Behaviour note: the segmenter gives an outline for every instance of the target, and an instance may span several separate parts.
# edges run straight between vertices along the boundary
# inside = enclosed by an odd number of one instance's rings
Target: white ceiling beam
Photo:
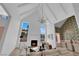
[[[0,4],[0,15],[3,15],[8,16],[8,14]]]
[[[12,5],[16,7],[17,7],[22,4],[24,3],[10,3],[10,5]]]
[[[52,12],[54,11],[50,8],[49,4],[46,4],[52,14],[57,21],[57,16],[56,18],[55,12]]]
[[[49,4],[49,6],[52,12],[55,14],[56,18],[56,22],[59,20],[61,20],[65,18],[67,14],[65,14],[65,13],[59,4],[55,3],[57,4]]]
[[[22,4],[18,3],[17,6],[18,7],[22,7],[26,5],[30,4],[32,3],[20,3]]]
[[[64,4],[60,4],[60,6],[63,10],[64,11],[66,16],[64,17],[62,17],[62,19],[55,22],[56,23],[60,22],[68,18],[69,17],[73,16],[74,14],[74,10],[72,4],[73,3],[62,3]]]
[[[38,6],[38,4],[28,4],[30,5],[25,5],[21,7],[18,8],[19,11],[17,12],[20,14],[24,13],[22,12],[27,12]]]
[[[22,15],[20,15],[20,19],[24,19],[30,15],[36,10],[34,9],[29,12],[26,12]]]
[[[67,15],[68,13],[64,7],[63,4],[59,3],[61,4],[59,4],[64,13]]]
[[[44,8],[44,13],[48,19],[51,23],[54,23],[55,19],[56,20],[52,13],[51,13],[49,9],[46,5],[45,3]]]
[[[66,14],[67,12],[67,16],[69,16],[74,15],[74,11],[73,8],[72,3],[62,3],[63,9],[64,7]]]

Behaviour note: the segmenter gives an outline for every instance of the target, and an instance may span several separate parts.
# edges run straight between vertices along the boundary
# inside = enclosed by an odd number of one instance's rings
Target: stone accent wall
[[[68,40],[75,39],[73,40],[77,39],[75,40],[79,39],[78,34],[79,36],[78,31],[78,29],[76,21],[75,16],[71,16],[73,17],[69,17],[60,29],[61,35],[63,40]]]
[[[79,29],[78,30],[77,23],[76,23],[76,19],[75,16],[73,16],[68,18],[65,23],[63,24],[63,26],[60,28],[61,38],[66,41],[64,41],[64,45],[66,43],[66,45],[64,47],[66,47],[68,50],[73,50],[74,48],[75,52],[79,52]],[[71,40],[73,41],[73,43],[71,43]],[[72,47],[73,44],[73,47]],[[73,48],[73,47],[75,47]],[[63,42],[62,42],[63,43]]]
[[[56,33],[60,33],[60,28],[55,27],[55,31]]]

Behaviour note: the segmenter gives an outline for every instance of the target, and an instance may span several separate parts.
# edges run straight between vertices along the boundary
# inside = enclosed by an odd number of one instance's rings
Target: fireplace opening
[[[31,47],[37,47],[37,40],[32,40],[31,43]]]

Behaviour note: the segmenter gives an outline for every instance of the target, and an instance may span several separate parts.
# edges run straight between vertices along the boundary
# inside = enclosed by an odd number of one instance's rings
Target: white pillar
[[[47,23],[47,36],[47,40],[52,46],[52,48],[56,48],[56,41],[55,32],[55,28],[53,24],[52,25],[49,23]],[[48,37],[49,36],[50,34],[50,37]]]
[[[53,36],[51,38],[53,42],[52,43],[53,46],[51,47],[56,48],[56,38],[55,27],[53,23],[51,29],[51,33]]]
[[[47,19],[49,22],[47,22],[47,30],[48,34],[52,35],[50,36],[52,37],[47,39],[49,39],[51,44],[52,44],[52,48],[56,48],[56,41],[55,32],[55,28],[54,23],[56,19],[55,20],[55,16],[54,18],[50,10],[45,3],[44,8],[44,14]]]

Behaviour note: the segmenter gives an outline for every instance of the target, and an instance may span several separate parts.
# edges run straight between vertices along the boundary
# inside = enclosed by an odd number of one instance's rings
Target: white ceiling
[[[7,12],[6,12],[2,6],[0,4],[0,15],[3,15],[8,16]]]
[[[55,28],[56,27],[60,28],[64,23],[67,19],[63,20],[55,24]]]
[[[20,16],[21,19],[24,19],[29,16],[29,17],[33,17],[34,16],[35,18],[34,13],[37,14],[39,16],[38,18],[40,17],[41,20],[41,15],[42,15],[42,8],[43,8],[43,15],[44,15],[44,17],[46,17],[46,20],[49,20],[50,22],[54,24],[58,24],[56,26],[61,27],[63,23],[64,23],[66,18],[70,17],[71,16],[74,15],[74,10],[73,7],[71,3],[49,3],[47,4],[47,3],[43,3],[42,5],[41,3],[36,3],[34,4],[34,3],[9,3],[9,4],[7,3],[2,4],[6,8],[8,7],[11,8],[12,10],[14,10],[15,13],[18,13],[18,15]],[[9,9],[7,10],[9,14]],[[38,10],[36,11],[36,10]],[[38,11],[38,12],[37,11]],[[38,14],[37,13],[38,13]],[[61,21],[62,21],[62,22]],[[60,23],[61,22],[61,23]],[[61,24],[61,25],[60,25]],[[60,25],[60,26],[59,25]]]

